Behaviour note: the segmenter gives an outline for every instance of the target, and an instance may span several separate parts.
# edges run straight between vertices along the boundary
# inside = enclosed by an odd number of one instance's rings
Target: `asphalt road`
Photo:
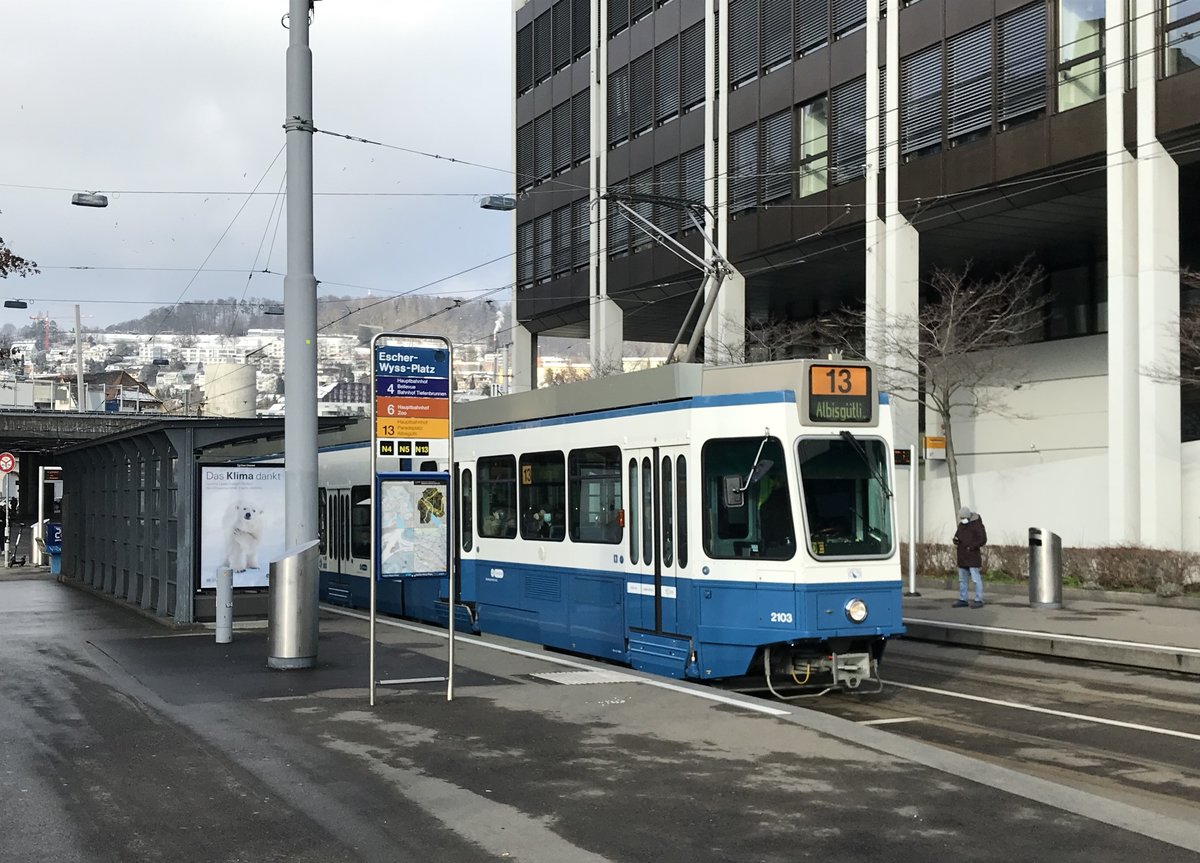
[[[239,631],[231,645],[216,645],[210,633],[175,633],[84,591],[47,580],[0,580],[0,859],[3,863],[167,861],[526,861],[530,863],[792,863],[804,860],[874,863],[953,859],[956,863],[1048,859],[1061,863],[1200,861],[1198,820],[1134,805],[1119,795],[1080,791],[1061,777],[1087,775],[1095,788],[1120,779],[1120,771],[1080,770],[1028,751],[1053,748],[1075,727],[1094,755],[1106,747],[1145,770],[1149,745],[1115,725],[1099,732],[1079,719],[1064,720],[1060,737],[1040,735],[1034,720],[998,735],[999,707],[896,685],[875,696],[786,706],[730,697],[707,688],[627,674],[597,684],[565,685],[553,675],[576,664],[527,646],[466,638],[459,643],[458,688],[452,703],[438,687],[389,687],[373,709],[366,704],[366,624],[352,615],[323,615],[318,667],[303,673],[267,670],[265,633]],[[377,637],[381,677],[423,677],[445,669],[442,633],[392,622]],[[996,674],[981,657],[957,667],[935,653],[908,680],[1002,696],[997,679],[1018,687],[1022,674]],[[1170,686],[1160,694],[1155,721],[1174,718]],[[898,680],[903,663],[921,664],[921,654],[890,656],[889,673]],[[1040,672],[1046,690],[1081,685]],[[1172,757],[1192,763],[1190,740],[1181,738]],[[1156,785],[1148,778],[1130,792],[1144,802]],[[1090,686],[1099,707],[1112,678]],[[862,723],[886,718],[907,720],[878,727]],[[1160,799],[1177,793],[1174,785],[1160,784]]]

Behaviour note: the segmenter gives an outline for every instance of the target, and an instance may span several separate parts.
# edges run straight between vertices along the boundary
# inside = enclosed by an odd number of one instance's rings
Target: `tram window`
[[[565,494],[565,468],[563,452],[552,451],[546,452],[523,454],[520,460],[520,505],[522,514],[520,531],[522,539],[560,541],[564,538]]]
[[[371,500],[370,486],[365,485],[351,487],[351,513],[350,517],[351,537],[351,556],[357,558],[370,558],[372,537],[370,504]]]
[[[326,555],[327,549],[327,493],[325,488],[321,487],[318,490],[318,530],[319,554],[323,556]]]
[[[709,556],[716,558],[748,557],[779,560],[789,559],[795,554],[792,497],[788,482],[784,450],[778,438],[713,439],[707,443],[702,454],[702,521],[704,546]],[[727,483],[738,488],[744,487],[748,479],[752,480],[743,494],[729,497],[723,493]]]
[[[460,473],[460,486],[461,504],[458,512],[461,528],[461,543],[463,551],[471,551],[473,542],[472,513],[472,472],[467,468]]]
[[[891,504],[887,476],[890,451],[882,440],[856,436],[848,440],[841,438],[810,438],[799,441],[798,450],[805,519],[812,554],[816,557],[885,556],[893,552]]]
[[[477,516],[481,536],[512,539],[516,536],[517,495],[516,490],[516,459],[512,456],[498,456],[477,459],[476,466],[479,488]]]
[[[687,539],[687,515],[686,502],[687,498],[686,477],[686,457],[680,454],[676,460],[676,508],[677,516],[676,523],[677,541],[676,545],[678,565],[681,568],[686,567],[688,558]]]
[[[350,557],[350,532],[349,528],[350,520],[350,506],[349,497],[343,492],[340,496],[340,537],[338,546],[341,560],[348,560]]]
[[[673,549],[673,538],[672,461],[670,456],[663,456],[661,464],[661,473],[660,478],[661,490],[660,494],[662,518],[662,553],[661,558],[664,566],[669,567],[673,565],[674,556]]]
[[[640,536],[638,528],[639,520],[638,487],[638,464],[637,459],[631,459],[628,466],[629,478],[629,548],[630,562],[636,565],[639,561],[638,549]]]
[[[620,522],[621,494],[621,460],[619,447],[572,450],[568,457],[568,531],[572,541],[579,542],[616,544],[622,540],[622,530]]]
[[[642,554],[644,563],[648,565],[653,562],[653,530],[654,524],[652,463],[649,457],[643,457],[642,462],[642,494],[641,498],[642,518]]]

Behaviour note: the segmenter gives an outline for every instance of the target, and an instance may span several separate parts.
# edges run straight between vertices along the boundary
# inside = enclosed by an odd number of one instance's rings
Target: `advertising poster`
[[[447,494],[445,482],[437,480],[406,480],[382,480],[380,499],[380,578],[396,578],[413,576],[446,575],[448,568]]]
[[[269,563],[281,557],[285,551],[285,472],[283,467],[251,466],[221,466],[207,465],[200,468],[201,522],[199,588],[215,590],[218,570],[227,567],[233,570],[233,588],[264,587],[268,585]]]

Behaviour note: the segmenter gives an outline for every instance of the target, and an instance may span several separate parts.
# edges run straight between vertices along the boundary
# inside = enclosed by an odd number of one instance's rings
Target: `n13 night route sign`
[[[374,453],[376,457],[421,458],[444,460],[448,457],[450,432],[451,356],[449,343],[435,337],[425,337],[425,344],[414,344],[420,337],[380,335],[373,344],[374,418]]]

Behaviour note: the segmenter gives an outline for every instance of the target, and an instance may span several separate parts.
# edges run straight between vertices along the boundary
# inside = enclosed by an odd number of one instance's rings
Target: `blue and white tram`
[[[757,675],[804,686],[854,688],[877,677],[877,664],[888,638],[902,633],[900,568],[891,490],[891,429],[887,398],[877,393],[869,364],[807,360],[713,368],[679,365],[454,406],[455,550],[461,576],[457,606],[476,631],[499,634],[611,660],[675,678],[714,679]],[[321,453],[322,599],[363,604],[367,594],[369,453],[365,447]],[[444,623],[448,614],[446,579],[381,582],[380,609]]]

